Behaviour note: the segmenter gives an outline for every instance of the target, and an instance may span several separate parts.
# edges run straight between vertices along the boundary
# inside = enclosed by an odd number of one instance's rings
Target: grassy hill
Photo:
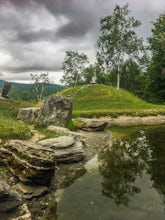
[[[138,116],[136,115],[145,116],[150,115],[165,114],[165,105],[156,105],[150,104],[142,100],[130,93],[122,89],[118,90],[116,88],[109,86],[99,84],[95,85],[85,85],[74,87],[70,87],[58,93],[59,94],[67,97],[71,97],[73,100],[73,116],[77,117],[78,116],[87,117],[102,116],[106,116],[110,115],[114,117],[125,114],[125,115],[129,115]]]

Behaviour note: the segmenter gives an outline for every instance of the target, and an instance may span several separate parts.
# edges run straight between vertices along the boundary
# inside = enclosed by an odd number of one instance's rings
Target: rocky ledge
[[[18,177],[21,182],[25,182],[34,183],[42,185],[48,184],[50,181],[54,173],[55,161],[55,157],[54,152],[51,148],[46,148],[36,143],[29,141],[15,140],[11,140],[2,147],[0,149],[0,161],[4,163],[11,172],[13,174]]]

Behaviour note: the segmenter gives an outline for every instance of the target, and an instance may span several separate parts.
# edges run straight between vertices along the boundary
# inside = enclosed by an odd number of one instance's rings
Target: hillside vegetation
[[[73,116],[91,117],[108,116],[117,117],[118,115],[122,115],[145,116],[150,115],[165,114],[165,105],[156,105],[150,104],[142,100],[130,93],[122,89],[118,90],[113,87],[100,84],[94,85],[83,85],[74,87],[70,87],[66,89],[59,92],[58,94],[61,95],[72,98],[73,100]]]
[[[34,100],[36,98],[32,90],[32,85],[30,84],[17,83],[13,82],[10,90],[8,95],[12,98],[20,100]],[[65,86],[57,84],[48,84],[43,95],[48,96],[64,89],[65,87]],[[2,80],[0,80],[0,88],[2,88],[4,83],[4,81]]]
[[[7,139],[11,138],[16,139],[16,138],[23,139],[27,139],[31,136],[29,128],[24,124],[20,122],[17,120],[17,116],[19,108],[23,107],[27,107],[30,106],[31,103],[17,101],[11,100],[1,100],[0,98],[0,139]]]

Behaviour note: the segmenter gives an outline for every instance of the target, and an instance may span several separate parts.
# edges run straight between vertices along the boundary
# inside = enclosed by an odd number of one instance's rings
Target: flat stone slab
[[[83,160],[83,159],[85,155],[85,153],[83,149],[83,145],[82,142],[77,141],[75,144],[68,148],[62,149],[63,148],[59,149],[56,149],[55,152],[55,156],[57,163],[69,163],[78,162],[82,160]]]
[[[73,145],[74,143],[74,138],[70,136],[61,136],[57,138],[46,139],[38,142],[40,145],[52,148],[53,149],[67,148]]]

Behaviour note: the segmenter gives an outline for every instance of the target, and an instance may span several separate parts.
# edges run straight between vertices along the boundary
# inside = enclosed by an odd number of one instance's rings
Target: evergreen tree
[[[151,60],[148,69],[148,88],[147,86],[148,97],[151,101],[160,102],[165,102],[165,14],[161,14],[158,19],[154,22],[153,21],[152,35],[148,38],[149,46],[150,44],[151,56]]]

